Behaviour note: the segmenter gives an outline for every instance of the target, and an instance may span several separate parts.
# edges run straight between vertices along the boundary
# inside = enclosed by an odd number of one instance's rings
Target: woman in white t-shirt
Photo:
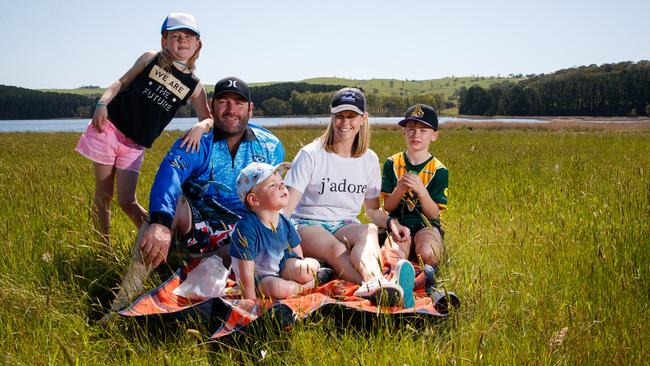
[[[285,179],[290,195],[290,202],[284,213],[291,217],[299,232],[304,255],[325,261],[345,280],[361,284],[355,295],[394,305],[401,301],[403,290],[398,284],[386,280],[382,275],[380,251],[377,232],[379,227],[384,227],[388,224],[393,240],[399,242],[409,239],[409,231],[395,220],[391,220],[380,206],[381,176],[378,157],[369,147],[370,135],[365,97],[358,88],[343,88],[334,95],[331,105],[331,120],[324,134],[298,152]],[[363,205],[373,224],[361,224],[357,217]]]

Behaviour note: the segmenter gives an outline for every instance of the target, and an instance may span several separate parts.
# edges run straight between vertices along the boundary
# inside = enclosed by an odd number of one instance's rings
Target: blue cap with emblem
[[[366,109],[366,100],[362,90],[355,88],[347,87],[337,91],[333,97],[331,104],[331,113],[333,114],[348,110],[353,111],[359,114],[363,115]]]
[[[407,109],[404,119],[397,123],[401,126],[404,127],[408,121],[413,121],[422,123],[426,125],[435,130],[438,130],[438,120],[437,115],[434,109],[428,105],[422,104],[417,104]]]

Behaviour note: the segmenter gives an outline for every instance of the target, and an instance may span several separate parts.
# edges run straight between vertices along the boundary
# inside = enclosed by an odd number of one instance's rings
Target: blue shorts
[[[297,229],[314,226],[319,226],[321,227],[333,235],[339,230],[344,227],[351,224],[358,224],[358,222],[354,220],[327,221],[321,220],[302,218],[298,218],[296,219],[292,219],[293,224],[295,225]]]

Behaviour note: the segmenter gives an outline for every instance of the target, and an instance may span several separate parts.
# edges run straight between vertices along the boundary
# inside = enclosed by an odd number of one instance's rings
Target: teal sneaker
[[[413,265],[407,260],[403,259],[398,261],[396,266],[395,273],[395,280],[398,285],[402,288],[403,294],[403,308],[413,308],[415,305],[415,299],[413,290],[415,278],[415,271]]]

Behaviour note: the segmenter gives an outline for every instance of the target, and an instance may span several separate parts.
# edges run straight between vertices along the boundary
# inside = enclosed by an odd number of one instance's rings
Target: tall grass
[[[111,246],[99,243],[91,221],[93,182],[91,164],[73,152],[78,134],[0,133],[0,230],[3,247],[0,265],[0,346],[4,351],[0,364],[229,364],[266,362],[272,364],[427,364],[431,363],[546,364],[640,364],[650,357],[649,315],[650,293],[650,132],[510,130],[443,130],[440,138],[431,149],[450,170],[450,206],[443,219],[446,230],[446,259],[441,268],[443,286],[456,292],[463,302],[461,311],[446,321],[404,323],[382,318],[369,330],[336,321],[336,316],[316,316],[287,332],[265,327],[209,344],[199,324],[182,324],[177,330],[154,332],[126,318],[101,328],[94,321],[127,264],[135,229],[115,204]],[[158,162],[179,133],[165,133],[146,155],[137,195],[145,206]],[[403,148],[403,140],[396,130],[374,130],[372,146],[382,160]],[[298,149],[321,133],[318,129],[275,130],[286,146],[288,161]]]

